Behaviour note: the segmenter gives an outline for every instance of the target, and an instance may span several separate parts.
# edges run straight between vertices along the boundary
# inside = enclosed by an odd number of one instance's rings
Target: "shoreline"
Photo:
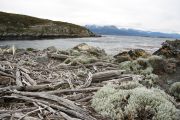
[[[86,38],[90,37],[88,38],[97,37],[102,37],[100,36],[95,35],[91,36],[85,36],[73,35],[69,36],[71,35],[40,35],[36,36],[28,35],[9,35],[7,36],[0,36],[0,41],[9,41],[14,40],[12,41],[19,40],[25,40],[23,41],[28,40],[42,40],[49,39],[47,40],[53,39],[51,40],[56,39],[72,38]]]
[[[180,55],[179,49],[180,43],[179,41],[166,41],[160,49],[153,54],[148,53],[142,49],[134,49],[127,51],[120,52],[114,56],[110,56],[102,49],[83,43],[75,46],[67,50],[58,49],[52,46],[42,50],[39,50],[31,48],[26,49],[6,48],[0,48],[0,92],[2,101],[0,104],[0,109],[3,109],[2,114],[6,113],[5,118],[9,118],[13,112],[16,116],[20,110],[25,112],[20,115],[20,119],[24,114],[32,111],[37,110],[35,114],[25,116],[27,117],[38,118],[39,111],[37,106],[41,107],[43,112],[47,108],[47,113],[56,117],[60,117],[52,114],[52,111],[59,113],[68,115],[69,118],[75,118],[89,120],[109,120],[109,117],[101,115],[99,111],[96,111],[97,104],[91,102],[97,99],[98,93],[104,90],[109,84],[113,85],[115,90],[120,91],[132,91],[137,89],[140,92],[144,91],[140,97],[156,102],[143,94],[147,94],[152,95],[157,94],[161,96],[156,99],[162,99],[172,106],[169,109],[173,108],[174,112],[173,114],[180,109],[180,102],[176,92],[178,89],[173,84],[179,83],[180,73],[180,63],[179,59]],[[106,88],[105,92],[111,89],[113,88]],[[151,109],[156,109],[153,104]],[[97,102],[103,102],[99,98]],[[164,54],[164,58],[160,56]],[[168,113],[168,109],[164,111]],[[173,90],[168,89],[173,87]],[[21,104],[24,104],[22,109]],[[113,95],[113,93],[107,96]],[[123,101],[117,101],[121,103]],[[136,94],[136,92],[132,94]],[[108,103],[109,97],[107,101]],[[15,101],[15,105],[13,101]],[[119,106],[123,108],[123,106]]]

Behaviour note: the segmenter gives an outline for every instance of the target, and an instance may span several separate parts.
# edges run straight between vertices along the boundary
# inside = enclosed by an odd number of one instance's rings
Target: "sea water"
[[[86,43],[89,45],[90,45],[104,49],[108,54],[116,54],[123,51],[127,51],[131,49],[143,49],[151,53],[152,53],[158,49],[164,41],[169,40],[173,40],[170,38],[155,38],[147,37],[129,36],[101,36],[103,37],[79,38],[69,38],[61,39],[35,40],[13,40],[0,41],[0,45],[11,45],[9,46],[15,45],[15,47],[20,48],[33,48],[42,50],[50,46],[54,46],[59,49],[63,49],[63,50],[71,48],[81,43]]]

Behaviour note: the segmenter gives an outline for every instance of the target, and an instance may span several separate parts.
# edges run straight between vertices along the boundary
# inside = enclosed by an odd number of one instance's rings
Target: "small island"
[[[95,37],[96,35],[86,28],[81,26],[69,23],[57,21],[48,20],[46,19],[42,19],[24,15],[14,14],[2,12],[0,12],[0,40],[24,40],[43,39],[63,38],[67,38],[86,37]]]

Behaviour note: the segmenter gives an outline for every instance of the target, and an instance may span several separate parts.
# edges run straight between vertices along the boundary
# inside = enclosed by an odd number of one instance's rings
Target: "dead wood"
[[[113,79],[119,78],[125,71],[123,70],[108,70],[110,71],[99,72],[92,75],[92,82],[100,82]]]
[[[27,113],[17,120],[21,120],[27,116],[32,115],[30,114],[34,113],[38,111],[40,111],[46,108],[39,108],[37,109],[36,109]]]
[[[2,71],[0,71],[0,75],[10,77],[14,79],[15,79],[17,78],[13,75],[6,73]]]
[[[24,74],[25,77],[31,85],[37,85],[36,81],[31,78],[27,73],[21,72],[23,76]]]
[[[14,91],[14,93],[26,96],[35,97],[37,97],[53,101],[57,102],[57,103],[73,110],[79,111],[80,112],[85,111],[85,110],[81,108],[76,105],[75,104],[74,102],[67,99],[64,99],[64,98],[53,95],[50,95],[50,94],[35,92],[37,93],[31,92],[24,92]]]
[[[122,82],[128,81],[132,81],[134,79],[130,76],[125,77],[127,76],[117,79],[114,79],[106,81],[101,82],[107,84],[109,83],[118,84],[120,84]]]
[[[28,108],[21,109],[13,110],[0,110],[0,114],[5,113],[12,113],[10,114],[17,112],[27,112],[37,109],[37,107],[32,107]]]
[[[12,55],[8,54],[9,55],[4,54],[5,60],[7,61],[0,61],[0,75],[3,80],[6,77],[11,80],[6,80],[8,84],[0,84],[0,103],[2,109],[0,111],[0,119],[8,119],[12,120],[17,119],[30,120],[49,119],[53,120],[57,119],[76,120],[100,120],[104,118],[96,113],[91,107],[91,100],[96,91],[97,91],[105,85],[109,83],[117,84],[121,84],[123,82],[135,80],[140,80],[144,79],[139,76],[131,74],[125,74],[125,70],[119,70],[119,65],[112,60],[114,59],[109,59],[109,56],[99,57],[85,51],[68,51],[68,54],[64,54],[61,52],[56,51],[48,53],[50,51],[43,50],[35,51],[26,51],[22,54],[16,54],[16,58]],[[81,54],[88,58],[98,59],[92,62],[82,63],[76,60],[77,57],[81,56]]]
[[[45,93],[52,94],[57,94],[60,95],[58,94],[68,93],[81,92],[87,93],[88,92],[93,92],[98,90],[102,87],[93,87],[91,88],[90,86],[89,88],[85,88],[75,89],[66,89],[60,90],[48,91]]]
[[[62,60],[62,61],[67,59],[68,58],[72,58],[72,56],[61,54],[52,53],[48,53],[48,57],[55,59]]]
[[[19,69],[17,67],[16,72],[16,85],[21,87],[22,86],[23,86],[21,79],[21,77]]]
[[[56,105],[58,104],[53,104],[44,100],[37,99],[24,96],[16,94],[9,96],[4,96],[1,98],[9,98],[18,99],[26,101],[41,103],[42,103],[51,107],[55,109],[59,110],[68,114],[84,120],[96,120],[95,118],[90,115],[88,114],[90,113],[86,112],[80,111],[82,112],[75,111],[71,109],[68,109],[62,106]]]

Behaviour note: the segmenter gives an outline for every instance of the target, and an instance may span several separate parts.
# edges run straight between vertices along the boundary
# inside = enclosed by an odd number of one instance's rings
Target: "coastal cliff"
[[[74,24],[63,22],[37,18],[29,16],[23,15],[0,12],[0,40],[16,40],[23,39],[21,40],[28,39],[43,39],[58,38],[62,38],[81,37],[92,37],[96,36],[96,35],[86,28]]]

